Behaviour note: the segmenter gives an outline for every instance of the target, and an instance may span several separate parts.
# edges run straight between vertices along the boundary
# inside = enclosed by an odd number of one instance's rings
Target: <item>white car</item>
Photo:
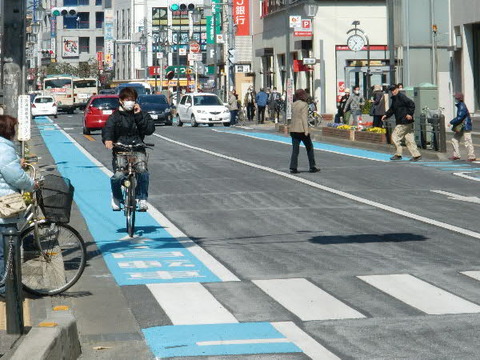
[[[230,112],[228,108],[220,99],[217,95],[209,93],[190,93],[183,95],[177,108],[177,125],[180,126],[187,122],[191,123],[192,127],[196,127],[200,124],[207,124],[212,127],[215,124],[222,124],[225,126],[230,126]]]
[[[31,111],[32,117],[39,116],[52,116],[57,117],[57,105],[54,98],[51,96],[47,96],[39,95],[34,98],[31,107]]]

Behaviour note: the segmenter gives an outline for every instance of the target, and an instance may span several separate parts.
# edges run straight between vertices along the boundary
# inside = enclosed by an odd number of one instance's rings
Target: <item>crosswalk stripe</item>
[[[460,272],[463,274],[479,281],[480,281],[480,271],[463,271],[465,272]]]
[[[309,356],[313,360],[341,360],[316,341],[292,322],[275,322],[271,324],[280,332],[284,335],[291,341],[299,348],[303,351],[305,355]]]
[[[480,306],[459,297],[426,282],[408,274],[392,274],[390,275],[382,275],[358,276],[358,278],[374,287],[399,300],[428,314],[434,315],[447,314],[480,313]]]
[[[349,307],[329,294],[305,279],[299,278],[292,279],[255,280],[252,282],[287,309],[304,321],[340,319],[365,318],[365,316],[357,311]]]
[[[220,324],[223,323],[238,323],[237,319],[203,287],[200,283],[172,283],[168,284],[148,284],[147,286],[155,298],[166,313],[174,325]]]

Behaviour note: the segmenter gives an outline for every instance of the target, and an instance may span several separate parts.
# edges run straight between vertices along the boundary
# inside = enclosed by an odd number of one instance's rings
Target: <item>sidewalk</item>
[[[71,311],[65,307],[61,298],[57,297],[36,297],[24,292],[24,315],[25,335],[15,335],[7,334],[4,307],[5,303],[0,303],[0,358],[4,359],[21,360],[49,359],[53,360],[64,359],[77,359],[80,353],[80,345],[76,325],[76,321]],[[36,165],[37,171],[44,174],[50,172],[56,173],[54,162],[36,128],[32,127],[32,138],[28,143],[30,154],[36,154],[39,159]],[[75,227],[81,216],[74,204],[72,209],[71,224]]]

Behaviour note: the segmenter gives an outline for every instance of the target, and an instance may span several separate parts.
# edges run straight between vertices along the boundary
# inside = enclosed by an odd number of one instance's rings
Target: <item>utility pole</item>
[[[24,68],[25,37],[25,2],[16,0],[3,0],[3,9],[0,9],[3,17],[3,33],[1,45],[2,49],[3,86],[4,94],[5,113],[12,116],[17,117],[18,109],[18,96],[24,92],[25,85],[22,81]]]

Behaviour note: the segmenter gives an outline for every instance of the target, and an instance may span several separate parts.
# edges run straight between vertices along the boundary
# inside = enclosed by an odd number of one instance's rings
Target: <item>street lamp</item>
[[[144,77],[147,78],[148,78],[147,73],[147,65],[146,67],[147,61],[146,57],[147,55],[146,51],[147,37],[144,31],[141,35],[140,38],[140,42],[142,54],[142,67],[144,70]]]

